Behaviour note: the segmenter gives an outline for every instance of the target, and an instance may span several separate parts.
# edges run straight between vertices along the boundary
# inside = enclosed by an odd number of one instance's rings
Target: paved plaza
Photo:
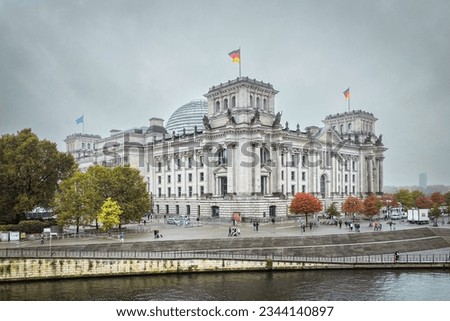
[[[318,223],[311,228],[308,226],[303,230],[296,220],[288,220],[272,223],[273,222],[259,223],[257,231],[253,223],[239,223],[235,225],[230,222],[209,221],[203,222],[194,222],[188,225],[179,225],[167,224],[163,218],[146,221],[146,223],[127,225],[123,234],[123,240],[120,239],[120,234],[117,233],[96,235],[94,234],[88,234],[82,237],[76,237],[52,238],[52,246],[76,245],[89,244],[108,243],[112,244],[117,243],[154,242],[183,240],[216,239],[223,239],[225,243],[227,239],[238,238],[281,237],[291,237],[296,236],[300,237],[339,234],[364,233],[382,233],[385,231],[398,231],[410,229],[416,229],[419,227],[432,227],[432,225],[418,225],[399,220],[390,226],[387,221],[382,221],[383,225],[381,231],[375,231],[368,221],[362,221],[360,224],[360,231],[351,230],[343,224],[341,227],[332,224]],[[40,238],[37,238],[20,241],[0,242],[0,248],[14,248],[42,246]],[[228,236],[229,229],[235,227],[241,233],[235,237]],[[432,252],[450,253],[450,248],[438,249],[440,250],[433,249]],[[158,230],[162,238],[155,239],[154,234],[154,230]],[[450,224],[443,224],[439,223],[439,228],[450,228]],[[44,246],[49,245],[49,240],[45,240]]]

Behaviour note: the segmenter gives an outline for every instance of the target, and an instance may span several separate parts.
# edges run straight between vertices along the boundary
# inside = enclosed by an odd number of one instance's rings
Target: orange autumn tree
[[[362,201],[360,198],[352,196],[347,197],[347,198],[342,205],[342,211],[346,213],[346,214],[350,214],[355,215],[362,212],[364,208],[363,205]]]
[[[319,199],[311,194],[307,193],[296,193],[290,204],[290,212],[294,214],[305,214],[306,224],[308,221],[308,214],[316,213],[322,211],[323,206]]]
[[[378,214],[382,206],[382,201],[374,194],[373,194],[364,199],[363,204],[363,213],[370,218]]]

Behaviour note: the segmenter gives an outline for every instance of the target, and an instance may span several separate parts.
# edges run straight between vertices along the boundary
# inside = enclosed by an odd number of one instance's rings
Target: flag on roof
[[[345,97],[345,98],[347,101],[350,97],[350,88],[347,88],[343,93]]]
[[[229,55],[232,59],[232,62],[237,63],[241,62],[240,61],[240,49],[236,50],[235,50],[229,53]]]
[[[80,116],[80,117],[76,119],[76,124],[78,124],[83,123],[84,125],[84,115]]]

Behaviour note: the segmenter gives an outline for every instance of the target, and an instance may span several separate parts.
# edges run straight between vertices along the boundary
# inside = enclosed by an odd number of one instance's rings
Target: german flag
[[[235,63],[240,63],[240,49],[236,50],[235,50],[229,53],[229,55],[232,59],[232,62]]]
[[[343,93],[345,97],[345,98],[347,101],[350,97],[350,88],[347,88]]]

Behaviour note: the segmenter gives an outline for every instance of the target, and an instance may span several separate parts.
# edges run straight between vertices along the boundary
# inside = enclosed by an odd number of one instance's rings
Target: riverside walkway
[[[116,236],[90,236],[83,238],[73,238],[55,239],[43,245],[37,240],[17,242],[0,242],[0,258],[18,257],[37,258],[51,257],[58,258],[87,258],[148,259],[157,258],[188,259],[193,258],[263,260],[292,261],[299,262],[318,261],[338,263],[362,262],[371,263],[393,262],[393,254],[396,250],[401,253],[400,262],[449,262],[450,252],[450,228],[446,225],[442,227],[419,226],[400,221],[392,227],[388,225],[381,231],[375,231],[368,224],[362,224],[360,232],[351,231],[344,226],[320,225],[304,231],[293,221],[260,224],[257,232],[251,223],[238,224],[241,234],[236,237],[227,237],[229,224],[224,223],[210,222],[188,227],[165,224],[162,220],[127,227],[123,242]],[[156,228],[164,237],[155,240],[153,232]]]

